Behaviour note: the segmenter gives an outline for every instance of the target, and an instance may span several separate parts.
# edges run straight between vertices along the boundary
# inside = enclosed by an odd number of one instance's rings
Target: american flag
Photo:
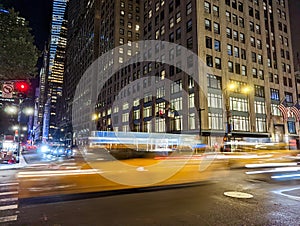
[[[291,112],[293,112],[293,113],[295,117],[296,121],[300,121],[300,105],[297,103],[290,108]]]
[[[288,116],[288,110],[289,112],[287,105],[286,107],[286,102],[285,100],[283,101],[278,105],[278,109],[281,111],[283,118],[283,120],[287,120]]]

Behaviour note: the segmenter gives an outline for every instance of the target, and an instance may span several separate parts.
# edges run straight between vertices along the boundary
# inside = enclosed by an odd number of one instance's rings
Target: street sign
[[[12,82],[6,82],[3,84],[2,91],[2,97],[5,98],[12,98],[13,96],[14,87],[14,83]]]

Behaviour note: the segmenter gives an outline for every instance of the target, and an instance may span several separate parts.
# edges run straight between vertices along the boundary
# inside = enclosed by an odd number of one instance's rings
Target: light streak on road
[[[261,163],[259,164],[246,164],[245,167],[248,168],[257,168],[272,167],[278,167],[287,166],[285,167],[290,166],[296,166],[300,164],[296,163]]]
[[[81,175],[94,174],[98,174],[102,172],[100,170],[92,169],[88,169],[86,170],[47,170],[43,171],[27,172],[19,172],[18,177],[19,178],[39,177],[65,176],[76,175]]]
[[[250,171],[246,172],[247,175],[261,174],[270,173],[278,173],[282,172],[282,173],[286,172],[290,172],[299,171],[300,169],[300,167],[279,167],[281,168],[277,168],[269,170],[252,171]]]

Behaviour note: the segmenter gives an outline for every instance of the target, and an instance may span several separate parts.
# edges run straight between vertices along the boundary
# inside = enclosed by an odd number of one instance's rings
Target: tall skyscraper
[[[52,17],[50,37],[49,44],[49,63],[47,83],[47,97],[50,101],[49,108],[49,119],[45,122],[50,124],[45,126],[49,128],[48,135],[49,139],[53,139],[57,130],[57,116],[56,118],[57,110],[57,100],[62,94],[63,82],[64,62],[64,58],[66,43],[66,21],[65,14],[68,0],[54,0],[53,3]],[[47,133],[45,131],[44,135]]]

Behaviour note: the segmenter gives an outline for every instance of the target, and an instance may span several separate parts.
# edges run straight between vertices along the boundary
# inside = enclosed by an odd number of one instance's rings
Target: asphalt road
[[[24,183],[19,184],[15,177],[19,170],[10,170],[0,171],[0,184],[3,200],[13,198],[13,203],[0,202],[0,225],[17,225],[32,226],[47,225],[51,226],[70,225],[129,225],[211,225],[250,225],[269,226],[286,225],[299,226],[300,218],[299,214],[300,200],[300,180],[281,182],[269,181],[269,175],[245,175],[246,169],[217,170],[215,176],[204,182],[191,184],[184,186],[153,187],[146,189],[128,189],[109,192],[105,191],[72,195],[57,195],[22,199],[21,191]],[[43,166],[43,163],[62,164],[70,164],[79,160],[66,160],[62,159],[48,160],[42,159],[36,154],[25,156],[29,163]],[[236,191],[251,194],[252,198],[246,199],[227,197],[223,192]],[[42,189],[60,186],[53,179],[45,183]],[[20,195],[5,195],[6,192]]]
[[[254,178],[249,178],[245,173],[244,169],[226,171],[227,176],[205,183],[178,188],[138,190],[123,192],[100,193],[89,195],[74,196],[74,199],[66,201],[66,197],[62,196],[58,197],[48,197],[39,200],[39,203],[30,203],[30,199],[20,205],[18,219],[13,225],[108,225],[210,225],[261,225],[271,226],[280,225],[299,225],[300,219],[299,212],[300,202],[297,198],[300,190],[300,186],[299,181],[288,182],[282,183],[258,180]],[[253,195],[253,198],[243,199],[228,197],[223,194],[227,191],[238,191]],[[281,190],[298,188],[289,193],[294,196],[285,196],[288,192],[278,192]]]

